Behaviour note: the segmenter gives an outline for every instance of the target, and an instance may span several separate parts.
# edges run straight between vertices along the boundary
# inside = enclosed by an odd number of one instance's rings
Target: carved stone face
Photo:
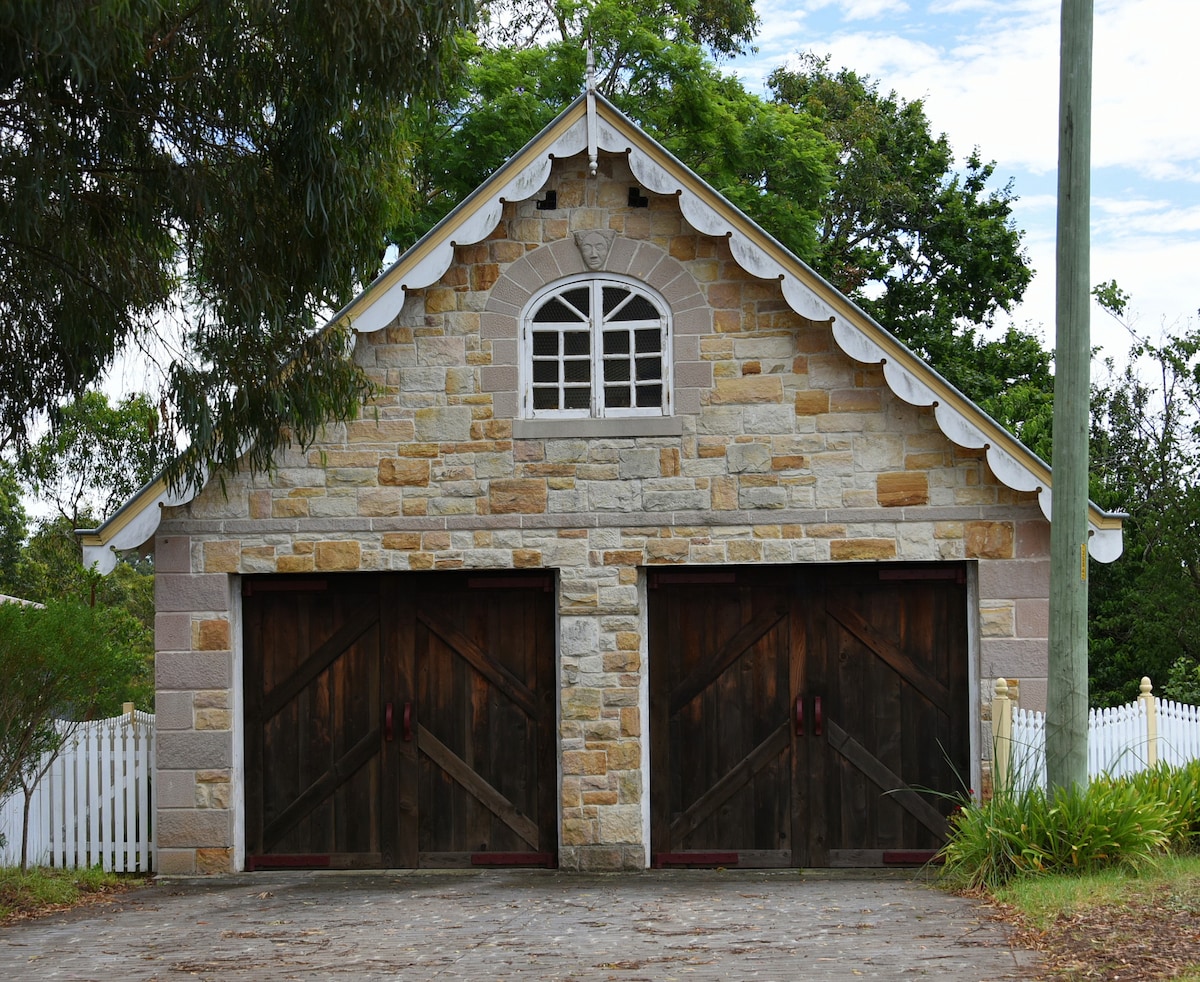
[[[594,271],[602,268],[607,258],[615,233],[614,231],[597,229],[575,232],[576,243],[584,263],[587,268]]]
[[[585,264],[590,269],[597,270],[602,265],[607,251],[606,244],[601,236],[594,234],[584,238],[579,245]]]

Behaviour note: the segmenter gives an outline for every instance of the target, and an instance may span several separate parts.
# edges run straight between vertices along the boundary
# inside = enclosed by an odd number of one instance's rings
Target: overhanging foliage
[[[207,464],[232,468],[247,445],[251,467],[264,469],[282,439],[308,439],[326,417],[352,415],[367,383],[346,357],[344,335],[313,333],[326,313],[341,306],[379,271],[386,229],[395,225],[411,200],[404,121],[410,106],[438,86],[449,37],[473,14],[470,0],[260,2],[256,0],[137,0],[121,3],[40,0],[5,5],[0,14],[0,448],[24,446],[32,421],[82,393],[108,369],[120,351],[164,340],[171,354],[164,370],[169,422],[187,435],[191,449],[172,466],[171,480],[203,476]]]

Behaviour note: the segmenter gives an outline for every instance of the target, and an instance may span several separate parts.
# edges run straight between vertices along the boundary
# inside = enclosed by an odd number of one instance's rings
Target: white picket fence
[[[77,724],[32,795],[29,818],[28,858],[30,864],[69,868],[101,865],[105,870],[149,872],[155,867],[155,849],[151,817],[154,813],[155,716],[141,712],[130,712],[118,717]],[[24,799],[20,792],[0,803],[0,830],[8,840],[0,855],[0,865],[19,865]]]
[[[1136,773],[1162,763],[1178,766],[1200,758],[1200,707],[1156,699],[1149,679],[1143,677],[1139,699],[1125,706],[1089,710],[1088,753],[1088,778],[1105,775],[1117,777]],[[995,787],[1022,790],[1035,786],[1046,787],[1045,742],[1046,714],[1019,708],[1008,680],[999,679],[992,704],[993,772]]]

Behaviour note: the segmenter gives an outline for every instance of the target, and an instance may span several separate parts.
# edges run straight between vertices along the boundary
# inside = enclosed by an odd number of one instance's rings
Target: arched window
[[[525,310],[522,331],[522,415],[526,418],[551,417],[556,418],[654,416],[671,415],[669,315],[664,301],[643,284],[630,278],[585,276],[558,283],[534,296]]]

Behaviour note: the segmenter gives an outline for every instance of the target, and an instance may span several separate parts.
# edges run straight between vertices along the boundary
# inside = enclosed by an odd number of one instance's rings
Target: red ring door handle
[[[822,707],[822,701],[820,696],[814,696],[814,734],[818,736],[822,735],[822,726],[823,722]]]
[[[385,705],[384,724],[384,737],[386,742],[392,742],[394,736],[393,715],[393,704],[389,702]]]
[[[795,698],[794,709],[795,734],[798,736],[804,736],[803,707],[803,696],[799,695]]]
[[[403,718],[403,740],[410,743],[412,739],[412,702],[406,702],[404,707]]]

